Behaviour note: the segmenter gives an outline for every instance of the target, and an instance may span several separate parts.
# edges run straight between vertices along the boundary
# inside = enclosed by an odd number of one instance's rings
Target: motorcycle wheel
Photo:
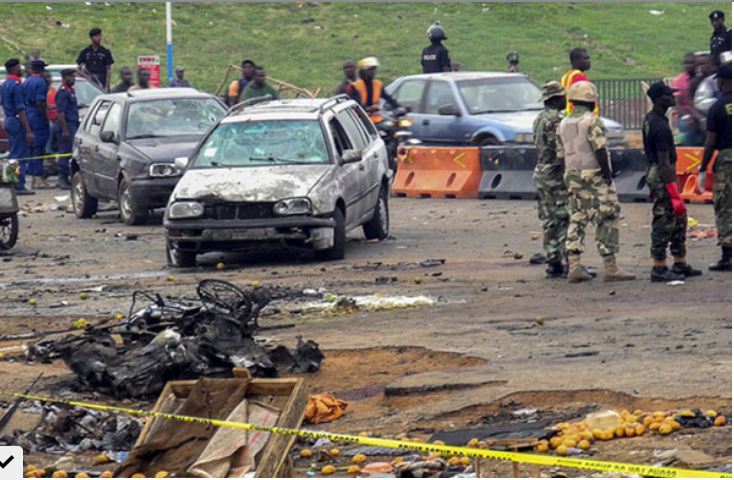
[[[17,214],[13,214],[11,215],[0,219],[0,249],[5,250],[12,248],[16,243],[19,231],[19,223]]]

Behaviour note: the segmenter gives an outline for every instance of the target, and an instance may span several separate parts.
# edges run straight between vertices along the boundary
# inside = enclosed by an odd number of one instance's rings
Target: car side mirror
[[[342,162],[345,164],[358,162],[362,160],[362,154],[361,150],[353,149],[348,149],[343,152],[342,157]]]
[[[185,169],[188,163],[189,159],[188,157],[176,157],[174,160],[174,164],[176,168],[180,171],[186,170]]]
[[[454,116],[458,117],[461,116],[461,112],[459,110],[456,106],[451,104],[447,104],[447,105],[440,106],[438,110],[439,114],[443,116]]]
[[[100,139],[102,142],[109,143],[117,143],[115,133],[111,131],[104,131],[100,133]]]

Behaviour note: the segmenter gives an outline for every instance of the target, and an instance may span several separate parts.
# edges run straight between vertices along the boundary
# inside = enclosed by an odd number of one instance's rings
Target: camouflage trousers
[[[732,243],[732,149],[724,149],[719,152],[716,162],[713,189],[713,197],[719,245],[724,246],[731,247]]]
[[[686,257],[687,215],[677,217],[673,215],[671,200],[660,174],[660,167],[656,164],[652,164],[648,170],[646,180],[650,189],[650,194],[653,201],[652,215],[651,244],[650,250],[652,259],[665,261],[669,245],[671,255],[675,257]]]
[[[547,263],[562,263],[565,259],[565,245],[569,221],[568,206],[568,191],[563,180],[563,167],[559,165],[539,165],[534,169],[533,181],[539,193],[538,211],[539,218],[542,222],[543,234],[543,244]]]
[[[569,207],[570,217],[567,235],[566,248],[568,255],[578,255],[583,253],[586,229],[589,223],[593,223],[596,229],[595,236],[596,244],[599,254],[604,257],[616,254],[619,249],[619,232],[618,223],[621,209],[614,184],[610,185],[606,184],[599,169],[593,170],[570,170],[565,173],[564,180],[569,192]]]

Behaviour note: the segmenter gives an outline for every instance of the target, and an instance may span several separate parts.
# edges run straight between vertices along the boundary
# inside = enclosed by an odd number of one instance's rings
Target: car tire
[[[491,146],[500,145],[501,143],[497,138],[491,135],[485,135],[476,140],[476,142],[475,142],[477,146]]]
[[[381,187],[379,196],[374,210],[374,214],[372,219],[363,225],[363,231],[367,240],[383,240],[387,238],[389,234],[390,223],[389,216],[389,211],[388,196],[384,187]]]
[[[196,253],[189,251],[183,251],[174,247],[170,242],[166,242],[166,250],[167,266],[175,268],[189,268],[197,266],[196,259]]]
[[[90,218],[97,212],[98,203],[98,199],[88,194],[82,176],[81,171],[77,170],[72,176],[71,187],[71,196],[74,212],[77,218],[83,219]]]
[[[118,187],[118,201],[120,217],[126,225],[140,225],[146,222],[148,217],[148,212],[147,208],[143,208],[136,206],[129,188],[129,183],[127,177],[123,176]]]
[[[0,250],[7,250],[13,247],[16,243],[19,231],[19,223],[17,214],[13,214],[11,215],[0,219]]]
[[[331,248],[315,251],[316,259],[330,261],[343,259],[345,255],[346,239],[346,235],[345,216],[341,209],[337,207],[333,214],[333,219],[335,223],[333,238],[333,245]]]

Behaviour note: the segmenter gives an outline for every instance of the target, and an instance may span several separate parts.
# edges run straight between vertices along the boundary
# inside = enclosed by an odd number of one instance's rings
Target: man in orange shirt
[[[591,61],[589,53],[585,48],[578,47],[573,49],[569,53],[571,67],[563,76],[561,79],[561,84],[564,89],[567,90],[574,84],[581,81],[591,81],[585,72],[591,68]],[[572,111],[572,104],[567,101],[567,106],[565,111],[566,115],[570,115]],[[598,101],[593,113],[599,115]]]

